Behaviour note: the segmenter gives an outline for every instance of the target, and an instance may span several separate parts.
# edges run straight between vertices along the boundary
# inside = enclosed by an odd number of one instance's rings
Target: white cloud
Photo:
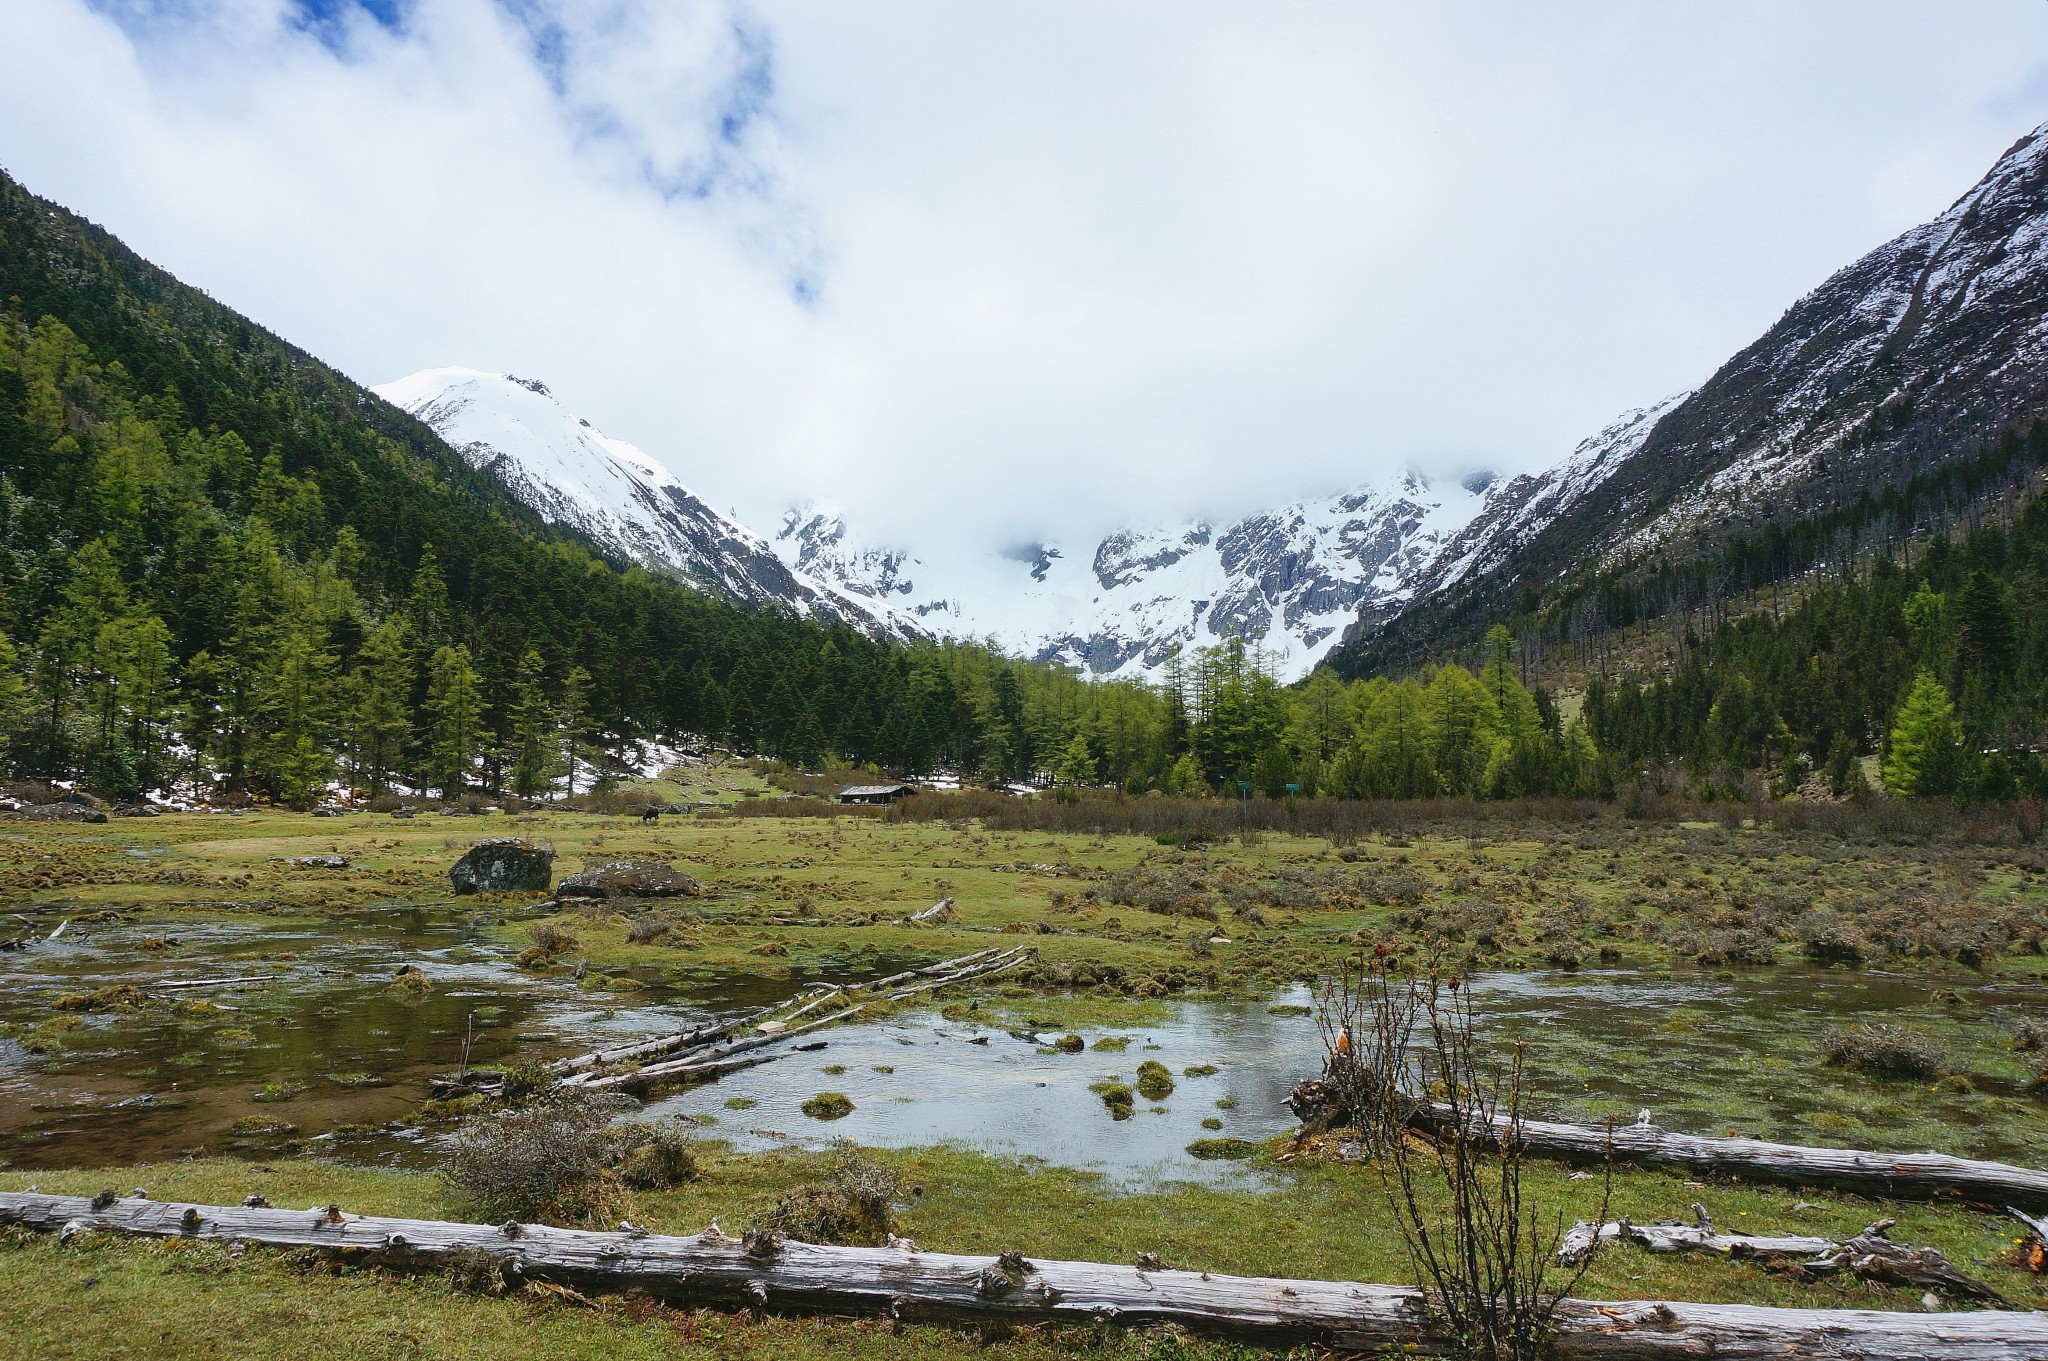
[[[875,531],[925,546],[1089,533],[1196,511],[1219,517],[1423,465],[1527,467],[1557,458],[1620,409],[1696,382],[1831,270],[1947,203],[2048,110],[2048,9],[2015,0],[1936,8],[1855,0],[1799,5],[1228,5],[684,4],[639,0],[414,0],[394,32],[348,0],[318,0],[319,21],[288,0],[10,0],[0,12],[0,161],[35,190],[92,216],[160,263],[368,382],[447,363],[540,375],[569,404],[761,526],[799,495],[834,500]]]

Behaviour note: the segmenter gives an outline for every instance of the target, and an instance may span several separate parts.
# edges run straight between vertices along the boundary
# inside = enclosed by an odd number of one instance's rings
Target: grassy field
[[[610,1300],[592,1312],[541,1299],[472,1299],[437,1278],[406,1279],[372,1271],[331,1275],[258,1250],[236,1260],[214,1246],[90,1240],[84,1248],[59,1248],[51,1238],[18,1233],[0,1239],[0,1353],[10,1356],[414,1356],[627,1355],[663,1350],[688,1354],[889,1357],[949,1356],[981,1342],[940,1327],[911,1327],[898,1336],[871,1322],[741,1318]],[[949,1149],[874,1154],[902,1187],[896,1228],[929,1250],[1124,1261],[1151,1250],[1170,1266],[1242,1273],[1399,1282],[1411,1275],[1372,1171],[1314,1161],[1270,1168],[1271,1188],[1255,1194],[1180,1186],[1143,1194],[1115,1193],[1085,1173],[1022,1165]],[[2048,1303],[2048,1292],[2009,1261],[2015,1239],[1998,1219],[1945,1206],[1879,1206],[1849,1197],[1685,1182],[1674,1176],[1630,1172],[1616,1176],[1610,1212],[1652,1221],[1704,1199],[1722,1225],[1827,1235],[1852,1233],[1881,1214],[1897,1214],[1896,1240],[1933,1247],[2018,1300]],[[82,1194],[139,1184],[155,1198],[230,1204],[255,1191],[279,1205],[341,1204],[353,1212],[459,1218],[465,1207],[431,1177],[290,1161],[266,1164],[213,1160],[82,1172],[0,1173],[0,1189]],[[1918,1308],[1918,1291],[1799,1282],[1747,1264],[1645,1254],[1630,1247],[1605,1253],[1580,1292],[1592,1298],[1657,1298],[1875,1308]],[[678,1190],[636,1195],[630,1217],[660,1231],[695,1232],[716,1216],[728,1232],[759,1222],[786,1189],[822,1175],[825,1158],[814,1155],[733,1156],[706,1145],[700,1179]],[[1536,1166],[1530,1186],[1545,1215],[1591,1215],[1599,1204],[1599,1181],[1569,1181],[1563,1167]],[[1094,1334],[1022,1331],[1001,1344],[1003,1355],[1104,1354]],[[1129,1338],[1110,1345],[1107,1356],[1229,1356],[1235,1349],[1168,1338]]]
[[[993,830],[977,822],[732,815],[770,789],[753,770],[726,764],[651,788],[663,800],[717,806],[646,827],[635,817],[576,811],[331,818],[265,810],[80,824],[0,824],[0,896],[30,922],[146,928],[151,960],[207,968],[244,962],[205,945],[204,924],[261,920],[315,931],[371,926],[398,904],[454,905],[506,961],[548,940],[525,974],[585,994],[746,983],[772,996],[821,973],[846,975],[1020,942],[1037,947],[1035,964],[970,997],[934,999],[983,1023],[1104,1034],[1157,1021],[1183,998],[1266,995],[1379,945],[1411,959],[1425,935],[1443,940],[1458,968],[1549,973],[1627,965],[1646,978],[1700,978],[1757,1005],[1739,1016],[1701,1003],[1578,1033],[1538,1027],[1536,1051],[1554,1089],[1582,1088],[1585,1109],[1634,1115],[1612,1078],[1660,1065],[1678,1074],[1672,1105],[1727,1127],[1808,1134],[1808,1142],[1937,1147],[1986,1136],[2027,1154],[2045,1150],[2041,1035],[2027,1029],[2048,915],[2048,858],[2026,841],[1866,834],[1721,820],[1415,815],[1374,836],[1335,839],[1268,832],[1186,845],[1131,834]],[[0,1249],[0,1355],[455,1356],[674,1354],[891,1357],[956,1356],[966,1343],[948,1329],[680,1313],[619,1301],[586,1311],[543,1301],[470,1298],[435,1280],[312,1272],[269,1254],[99,1242],[79,1251],[15,1234]],[[1266,1167],[1263,1189],[1123,1191],[1081,1172],[932,1149],[879,1153],[908,1188],[900,1227],[928,1248],[1119,1260],[1152,1250],[1172,1264],[1227,1271],[1401,1281],[1408,1267],[1371,1172],[1310,1162]],[[1669,1218],[1704,1198],[1722,1225],[1832,1234],[1896,1212],[1900,1241],[1930,1244],[2016,1298],[2040,1298],[2035,1281],[2003,1261],[2014,1238],[2000,1221],[1953,1207],[1899,1206],[1626,1173],[1616,1180],[1615,1212]],[[78,1171],[0,1170],[0,1187],[90,1192],[142,1183],[157,1197],[302,1203],[435,1216],[461,1214],[435,1178],[292,1158],[210,1159]],[[557,877],[618,858],[658,858],[700,879],[704,896],[658,904],[565,908],[536,893],[453,899],[446,870],[474,841],[500,835],[552,845]],[[1921,1002],[1914,1024],[1946,1054],[1933,1080],[1897,1081],[1826,1066],[1809,996],[1834,979],[1864,984],[1862,1007],[1909,989]],[[1911,1307],[1907,1293],[1798,1283],[1742,1265],[1629,1253],[1605,1259],[1586,1288],[1599,1296]],[[703,1177],[683,1189],[643,1195],[635,1219],[677,1230],[747,1224],[815,1168],[811,1155],[742,1155],[707,1144]],[[1117,1339],[1025,1332],[991,1344],[1012,1355],[1223,1356],[1230,1349],[1168,1337]],[[205,1065],[238,1023],[194,1001],[179,1061]],[[60,1012],[0,1024],[0,1042],[60,1050],[77,1021]],[[1585,1213],[1594,1190],[1553,1167],[1537,1174],[1548,1211]],[[125,1003],[116,1002],[92,1043],[119,1045]],[[956,910],[939,925],[903,920],[945,896]],[[347,869],[309,869],[290,862],[313,853],[345,856]]]

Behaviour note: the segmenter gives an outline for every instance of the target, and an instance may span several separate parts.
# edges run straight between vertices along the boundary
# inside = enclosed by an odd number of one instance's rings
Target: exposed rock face
[[[554,851],[547,847],[537,848],[522,838],[501,838],[478,842],[450,870],[451,881],[457,894],[487,892],[546,891],[551,883]]]
[[[556,889],[557,898],[630,898],[693,897],[702,894],[702,887],[693,877],[658,861],[632,860],[611,862],[565,878]]]

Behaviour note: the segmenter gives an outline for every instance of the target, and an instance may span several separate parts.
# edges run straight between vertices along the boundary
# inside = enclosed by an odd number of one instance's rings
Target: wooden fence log
[[[999,1323],[1178,1324],[1194,1330],[1280,1344],[1316,1340],[1341,1348],[1438,1356],[1450,1354],[1450,1341],[1428,1323],[1421,1293],[1408,1287],[1226,1275],[1091,1263],[810,1245],[751,1235],[745,1241],[711,1231],[693,1236],[593,1232],[532,1225],[491,1226],[351,1215],[328,1209],[211,1206],[143,1200],[0,1193],[0,1222],[76,1235],[94,1231],[351,1251],[401,1267],[460,1250],[496,1255],[512,1278],[600,1291],[639,1290],[671,1302]],[[1561,1306],[1556,1339],[1559,1361],[1661,1361],[1712,1356],[1721,1361],[1779,1361],[1799,1355],[1847,1361],[2040,1361],[2048,1356],[2048,1314],[1999,1311],[1915,1314],[1639,1301],[1572,1301]]]

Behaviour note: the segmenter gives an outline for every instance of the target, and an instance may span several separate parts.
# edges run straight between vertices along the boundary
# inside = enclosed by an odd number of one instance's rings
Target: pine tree
[[[429,731],[429,775],[445,797],[454,799],[466,791],[472,763],[480,747],[483,710],[480,686],[467,646],[444,646],[435,651],[430,664],[426,708]]]
[[[274,798],[295,805],[310,802],[320,793],[333,770],[331,739],[335,661],[315,633],[300,620],[283,630],[257,684],[254,704],[257,735],[251,746],[255,772]]]
[[[412,730],[411,710],[414,681],[410,644],[402,621],[392,617],[374,628],[357,654],[355,669],[349,679],[349,739],[355,783],[374,797],[384,794],[401,765]]]
[[[547,792],[558,764],[558,745],[555,740],[555,715],[544,694],[545,666],[538,651],[529,647],[522,655],[514,678],[510,720],[511,758],[510,781],[512,792],[524,798],[535,798]]]
[[[589,673],[580,666],[572,667],[564,682],[560,709],[561,733],[566,771],[568,796],[575,797],[577,786],[578,761],[589,730],[588,696],[590,681]]]
[[[1927,669],[1917,674],[1895,717],[1883,770],[1886,787],[1895,794],[1912,797],[1941,795],[1953,792],[1959,783],[1962,761],[1962,735],[1948,692]]]

